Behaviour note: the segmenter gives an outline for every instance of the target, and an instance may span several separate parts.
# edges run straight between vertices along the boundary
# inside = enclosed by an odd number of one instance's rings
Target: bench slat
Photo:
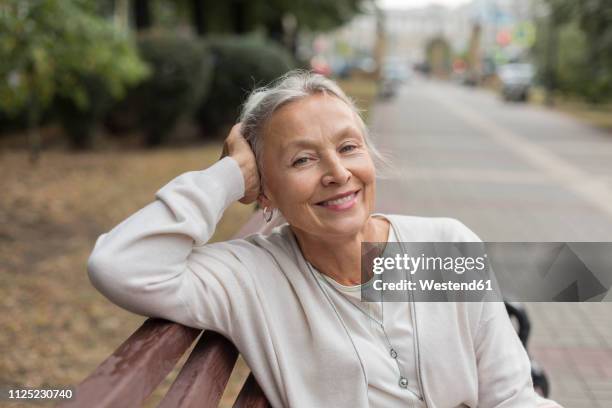
[[[235,402],[232,408],[266,408],[271,407],[263,391],[252,373],[250,373]]]
[[[98,407],[114,407],[140,406],[143,402],[172,369],[180,358],[202,331],[159,319],[149,319],[133,334],[109,357],[103,362],[82,382],[77,387],[74,398],[57,405],[62,408],[95,406]]]
[[[158,407],[165,408],[217,407],[222,396],[238,356],[238,350],[231,342],[221,335],[212,331],[205,331],[166,395]]]

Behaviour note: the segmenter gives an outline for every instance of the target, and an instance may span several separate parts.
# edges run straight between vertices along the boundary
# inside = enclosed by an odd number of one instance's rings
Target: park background
[[[612,10],[609,0],[458,0],[418,1],[302,0],[228,0],[51,0],[31,1],[1,0],[0,5],[0,299],[0,388],[75,386],[145,320],[115,307],[93,289],[86,275],[86,262],[96,238],[151,201],[159,188],[182,172],[205,168],[218,159],[223,138],[235,120],[247,92],[295,68],[310,69],[336,79],[355,100],[375,132],[383,136],[391,123],[407,120],[431,88],[450,101],[474,97],[491,104],[503,90],[500,68],[517,62],[534,67],[528,96],[523,106],[506,108],[563,115],[604,139],[608,153],[612,142]],[[581,315],[595,316],[592,325],[605,326],[612,316],[609,308],[586,309],[581,305],[550,305],[531,309],[536,319],[534,328],[543,346],[552,341],[554,327],[584,332],[597,347],[585,355],[596,363],[612,362],[612,333],[599,334],[590,326],[581,325]],[[611,372],[594,370],[602,384],[562,377],[562,351],[540,353],[553,380],[553,395],[568,406],[603,406],[612,399]],[[213,240],[227,239],[250,217],[254,207],[235,204],[228,209]],[[424,203],[394,207],[395,211],[420,215],[447,215],[469,220],[470,214],[453,214],[456,206],[444,213]],[[249,369],[240,363],[222,401],[229,407]],[[176,370],[146,404],[153,407],[171,383]],[[493,235],[476,221],[467,223],[485,238]],[[406,139],[419,134],[412,128],[399,126]],[[439,124],[443,117],[435,113],[420,119]],[[416,172],[411,182],[424,183]],[[610,237],[600,232],[592,240]],[[541,133],[550,134],[554,129],[540,128]],[[461,130],[449,124],[449,133]],[[451,141],[448,148],[461,152]],[[395,162],[403,167],[402,155]]]

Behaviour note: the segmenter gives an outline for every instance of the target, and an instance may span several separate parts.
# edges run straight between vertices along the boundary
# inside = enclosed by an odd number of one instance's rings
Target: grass
[[[75,386],[117,348],[146,319],[123,310],[109,302],[91,286],[86,273],[86,261],[94,245],[96,238],[153,200],[155,192],[169,181],[183,172],[206,168],[218,159],[221,149],[220,143],[200,147],[160,149],[155,151],[114,149],[84,153],[72,153],[60,149],[43,153],[41,162],[36,166],[29,165],[27,152],[22,149],[0,150],[0,176],[3,184],[0,199],[0,281],[0,351],[0,389],[23,387],[40,388]],[[228,239],[252,215],[253,207],[236,203],[227,210],[213,237],[213,241]],[[372,82],[357,80],[341,83],[362,109],[367,109],[375,98],[376,88]],[[222,400],[222,407],[230,407],[248,373],[248,367],[240,359]],[[174,370],[144,406],[155,406],[171,383],[178,370]]]
[[[555,96],[553,108],[569,114],[587,124],[608,131],[612,131],[612,104],[592,105],[578,99],[559,96]],[[532,104],[545,105],[545,90],[539,86],[531,90],[529,100]]]
[[[369,114],[369,108],[375,100],[377,92],[377,84],[374,80],[365,78],[356,78],[352,79],[340,80],[338,82],[343,89],[355,102],[358,108],[361,110],[364,121],[368,122]]]
[[[590,104],[577,97],[573,97],[560,95],[554,95],[552,108],[573,116],[584,123],[607,131],[612,132],[612,103],[598,105]],[[541,86],[534,86],[530,89],[528,101],[533,104],[542,106],[546,105],[546,96],[545,89]],[[501,83],[497,80],[492,80],[482,85],[486,88],[496,93],[501,93]]]

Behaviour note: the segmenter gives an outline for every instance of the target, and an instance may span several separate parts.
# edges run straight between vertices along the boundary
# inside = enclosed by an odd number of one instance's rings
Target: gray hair
[[[347,96],[341,88],[333,81],[319,74],[302,70],[294,70],[287,73],[269,85],[253,90],[243,105],[239,120],[242,124],[241,131],[246,140],[250,143],[255,155],[257,163],[260,168],[263,146],[262,129],[272,114],[286,104],[318,93],[323,93],[333,95],[345,103],[355,113],[364,136],[365,143],[376,166],[389,166],[388,160],[376,147],[371,140],[368,129],[361,117],[360,113],[353,100]]]

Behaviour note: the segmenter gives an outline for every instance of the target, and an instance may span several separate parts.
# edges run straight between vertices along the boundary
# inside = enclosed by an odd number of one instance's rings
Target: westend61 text
[[[428,291],[493,291],[491,280],[474,280],[467,282],[454,282],[452,281],[438,282],[434,280],[419,280],[417,288],[417,282],[409,281],[404,279],[398,282],[386,282],[376,279],[373,284],[373,288],[378,291],[413,291],[417,290]]]

